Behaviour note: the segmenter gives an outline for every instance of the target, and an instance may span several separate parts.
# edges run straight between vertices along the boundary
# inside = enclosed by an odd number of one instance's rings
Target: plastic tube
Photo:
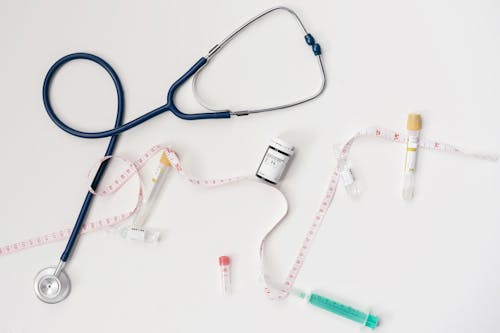
[[[411,200],[414,196],[415,184],[415,175],[417,155],[417,150],[419,141],[419,137],[421,128],[421,118],[419,114],[409,114],[407,124],[408,136],[406,144],[406,148],[404,166],[403,172],[402,195],[403,199],[407,200]]]
[[[229,256],[222,256],[220,257],[219,258],[219,263],[221,278],[221,288],[224,295],[229,295],[231,291],[231,279],[230,275],[231,265],[231,261]]]
[[[159,231],[142,228],[156,203],[157,199],[166,179],[166,176],[171,165],[164,152],[160,159],[160,163],[151,180],[153,184],[153,187],[145,203],[137,213],[131,226],[128,227],[124,230],[123,235],[126,239],[145,242],[148,243],[155,243],[159,241],[160,235]]]

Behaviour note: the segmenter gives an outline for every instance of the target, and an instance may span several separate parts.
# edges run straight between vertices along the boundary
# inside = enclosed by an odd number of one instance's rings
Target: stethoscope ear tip
[[[64,270],[60,270],[56,276],[56,271],[57,267],[53,266],[50,266],[39,271],[35,278],[34,283],[34,290],[37,297],[42,301],[46,303],[52,304],[60,302],[64,300],[69,294],[71,287],[70,280]]]

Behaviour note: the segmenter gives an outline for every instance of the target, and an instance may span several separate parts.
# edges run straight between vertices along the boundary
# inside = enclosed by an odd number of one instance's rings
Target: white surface
[[[286,273],[316,207],[333,164],[333,146],[363,127],[377,125],[402,130],[408,112],[420,110],[424,120],[423,137],[436,138],[473,150],[498,152],[500,112],[500,19],[500,5],[494,1],[288,1],[323,47],[329,84],[322,98],[292,110],[227,120],[187,122],[166,113],[120,137],[117,153],[132,158],[155,143],[168,143],[178,151],[187,170],[199,177],[253,174],[270,138],[279,135],[296,146],[297,153],[282,184],[292,207],[288,221],[268,246],[279,277]],[[64,244],[58,243],[0,258],[0,332],[87,332],[91,330],[121,332],[197,332],[201,331],[248,332],[314,331],[357,332],[358,326],[292,299],[277,304],[266,299],[258,282],[258,242],[282,209],[278,196],[268,188],[250,183],[212,190],[195,189],[172,173],[150,226],[166,230],[166,240],[157,247],[141,246],[103,232],[83,237],[67,270],[74,287],[68,300],[56,305],[44,305],[33,296],[32,279],[40,268],[56,264]],[[361,177],[367,191],[355,203],[340,189],[296,286],[318,289],[356,304],[371,306],[383,320],[378,332],[500,332],[500,299],[498,259],[500,240],[498,200],[500,193],[499,165],[452,155],[423,152],[419,155],[416,195],[411,203],[402,202],[400,191],[400,173],[403,161],[403,146],[364,140],[354,147],[352,157],[356,175]],[[73,224],[86,190],[86,172],[103,153],[107,140],[84,140],[64,134],[46,117],[41,98],[42,80],[50,65],[64,54],[77,51],[94,52],[109,61],[120,75],[126,93],[128,121],[163,102],[170,83],[242,21],[275,4],[271,1],[77,1],[4,1],[0,3],[0,91],[2,162],[2,201],[0,242],[5,244]],[[282,14],[267,19],[247,32],[220,55],[199,82],[210,101],[238,105],[292,98],[312,90],[317,82],[315,64],[292,19]],[[98,67],[82,61],[63,68],[53,84],[53,101],[62,119],[84,130],[108,129],[114,120],[115,97],[111,81]],[[217,257],[226,253],[233,258],[233,295],[221,297]],[[95,217],[117,212],[133,200],[124,193],[113,199],[99,199],[91,215]],[[188,111],[199,111],[187,86],[177,99]]]

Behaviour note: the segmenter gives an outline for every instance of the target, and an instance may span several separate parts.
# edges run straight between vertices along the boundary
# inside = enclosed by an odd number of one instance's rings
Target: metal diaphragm
[[[71,287],[69,278],[68,277],[64,270],[61,270],[58,275],[54,275],[56,269],[55,265],[41,270],[36,276],[34,282],[34,288],[36,296],[43,302],[52,304],[60,302],[65,299],[68,295]]]

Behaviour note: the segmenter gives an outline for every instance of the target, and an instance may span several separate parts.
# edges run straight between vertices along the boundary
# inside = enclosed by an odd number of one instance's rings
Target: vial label
[[[419,138],[410,136],[407,141],[406,150],[405,162],[404,167],[404,172],[407,173],[413,173],[415,172],[416,164],[416,159],[418,144],[418,139]]]
[[[127,233],[127,237],[129,240],[133,240],[144,241],[145,239],[145,230],[143,229],[137,228],[133,228],[133,227],[129,229]]]
[[[257,175],[273,183],[277,183],[280,179],[287,163],[290,158],[289,156],[277,150],[272,147],[268,147],[260,166],[257,172]]]

